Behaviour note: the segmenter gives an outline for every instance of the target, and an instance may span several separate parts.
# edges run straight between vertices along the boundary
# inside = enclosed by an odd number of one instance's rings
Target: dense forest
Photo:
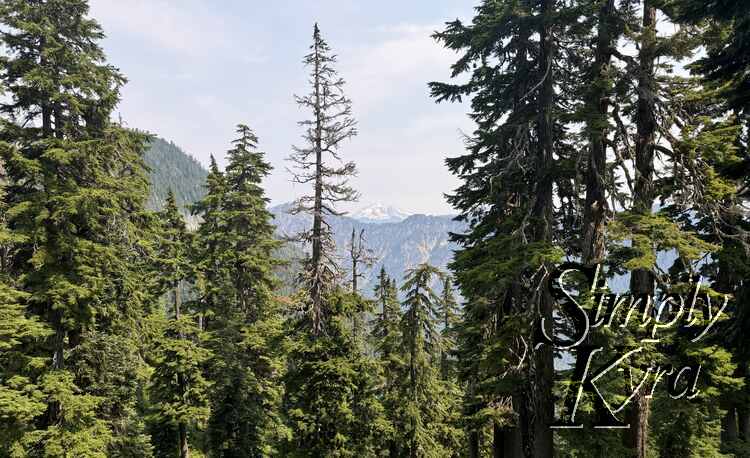
[[[310,82],[307,94],[294,98],[306,115],[289,158],[293,182],[306,191],[287,211],[308,217],[309,226],[285,239],[278,238],[262,182],[272,172],[255,131],[240,122],[222,170],[213,158],[206,176],[196,162],[189,178],[166,171],[150,190],[154,157],[176,156],[176,147],[125,125],[113,115],[127,78],[108,62],[100,44],[104,34],[84,0],[1,0],[0,11],[0,457],[602,457],[750,457],[750,313],[750,213],[750,2],[729,0],[481,0],[470,21],[450,21],[434,34],[435,44],[457,52],[450,82],[424,82],[437,104],[467,101],[475,129],[446,164],[461,184],[445,193],[465,231],[449,234],[458,247],[447,271],[423,262],[396,276],[381,270],[374,287],[362,288],[361,278],[374,261],[364,233],[353,231],[344,250],[337,249],[329,220],[341,216],[340,205],[359,198],[349,179],[358,171],[346,155],[347,140],[357,135],[357,121],[333,52],[316,23],[300,69]],[[606,280],[625,277],[632,306],[619,308]],[[691,294],[702,304],[684,316],[671,300]],[[304,259],[293,267],[280,258],[304,246]],[[563,280],[557,267],[566,262],[582,266]],[[597,369],[613,362],[621,369],[612,373]],[[164,150],[161,156],[148,156],[148,147]],[[607,325],[598,312],[611,307]],[[656,262],[669,252],[670,266]],[[204,189],[188,186],[197,176]]]
[[[148,170],[150,189],[146,207],[153,210],[161,210],[166,203],[170,190],[174,194],[177,205],[184,212],[186,217],[192,216],[188,205],[198,201],[204,197],[205,193],[204,184],[208,173],[195,159],[188,155],[174,143],[168,142],[158,137],[151,137],[144,155],[144,162]]]

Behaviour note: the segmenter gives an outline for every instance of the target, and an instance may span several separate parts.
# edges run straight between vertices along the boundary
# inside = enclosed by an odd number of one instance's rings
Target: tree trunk
[[[471,430],[469,433],[468,443],[469,453],[469,458],[480,458],[479,435],[479,431],[475,430]]]
[[[503,458],[505,455],[506,442],[505,439],[505,433],[500,427],[497,423],[493,422],[493,458]]]
[[[735,408],[733,404],[729,404],[727,407],[727,411],[722,420],[722,432],[721,436],[724,447],[738,439],[738,426]]]
[[[543,0],[541,7],[540,36],[541,50],[540,69],[542,73],[538,103],[538,118],[537,122],[539,141],[539,147],[536,160],[537,168],[535,203],[533,209],[534,239],[539,242],[552,243],[553,196],[554,142],[553,136],[554,78],[553,64],[554,58],[554,49],[552,29],[553,0]],[[535,352],[535,370],[536,408],[534,425],[534,457],[544,458],[553,456],[553,430],[549,427],[554,421],[554,399],[552,391],[554,380],[554,358],[551,346],[545,344]],[[541,288],[538,307],[539,316],[544,319],[544,323],[551,326],[553,314],[553,301],[548,288]]]
[[[656,129],[655,108],[654,104],[655,96],[654,72],[656,29],[656,11],[649,0],[645,0],[643,12],[643,28],[639,55],[640,65],[640,73],[638,79],[638,99],[636,121],[637,131],[636,154],[636,181],[633,198],[633,212],[643,215],[650,215],[655,197],[653,177],[654,169],[654,152]],[[647,453],[648,439],[648,420],[650,413],[650,401],[646,396],[649,387],[644,385],[636,396],[626,414],[630,428],[624,431],[624,444],[631,449],[636,457],[645,458]],[[639,269],[631,272],[630,289],[635,296],[644,295],[652,296],[654,292],[654,279],[651,270]]]
[[[641,390],[636,396],[631,403],[631,408],[627,411],[626,418],[626,423],[630,423],[630,428],[624,431],[626,440],[625,445],[633,451],[634,457],[641,458],[645,458],[647,453],[648,439],[648,423],[650,408],[650,399],[647,398],[645,390]]]
[[[180,458],[189,458],[190,454],[189,450],[187,426],[183,421],[178,424],[178,434]],[[180,283],[178,281],[174,288],[174,312],[176,320],[180,320],[181,314],[181,306]],[[186,383],[184,377],[181,373],[178,373],[178,385],[183,398],[184,398],[187,391]],[[181,339],[185,339],[183,334],[180,330],[179,337]]]
[[[322,324],[322,233],[322,216],[323,206],[322,202],[323,184],[322,141],[322,113],[320,88],[321,84],[320,78],[319,31],[316,23],[314,42],[315,49],[314,76],[314,101],[315,131],[314,146],[316,158],[313,225],[312,242],[312,271],[313,275],[311,289],[313,328],[313,334],[316,335],[320,332]]]
[[[737,408],[737,412],[739,431],[739,437],[747,443],[750,442],[750,410],[746,406],[741,408]]]
[[[592,83],[587,102],[593,118],[587,123],[589,142],[589,156],[585,179],[586,191],[583,225],[582,259],[585,264],[593,264],[601,261],[605,254],[604,235],[604,228],[607,206],[604,178],[606,171],[606,150],[607,132],[606,123],[608,115],[609,96],[600,80],[605,77],[612,55],[611,50],[615,43],[612,24],[616,12],[614,0],[606,0],[600,10],[594,64],[591,73]]]

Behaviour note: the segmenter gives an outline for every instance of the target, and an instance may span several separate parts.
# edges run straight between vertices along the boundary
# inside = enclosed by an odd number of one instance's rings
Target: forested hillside
[[[338,255],[344,260],[353,229],[358,232],[364,229],[364,239],[368,248],[372,250],[373,262],[362,269],[364,276],[361,285],[368,289],[375,284],[376,278],[382,267],[392,277],[398,278],[408,269],[425,262],[443,269],[447,268],[456,245],[449,241],[449,233],[464,231],[465,224],[453,221],[453,216],[405,215],[396,222],[362,222],[352,217],[338,216],[330,220]],[[187,207],[201,199],[205,194],[205,180],[208,172],[194,159],[174,144],[157,137],[149,145],[144,157],[149,170],[151,192],[148,202],[149,207],[157,210],[163,208],[169,189],[173,191],[178,206],[182,208],[189,225],[193,226],[198,223]],[[282,239],[303,229],[312,223],[310,218],[289,214],[290,204],[271,207],[277,236]],[[280,257],[295,264],[304,256],[303,246],[293,243],[285,249]],[[295,281],[291,270],[283,282],[288,285]]]
[[[173,192],[178,206],[189,214],[186,206],[200,200],[205,194],[205,181],[208,172],[196,160],[173,143],[158,137],[153,137],[144,156],[145,163],[148,168],[151,187],[147,206],[152,209],[161,209],[165,205],[169,189]]]
[[[348,146],[369,124],[360,125],[335,51],[315,22],[297,75],[307,89],[290,98],[301,110],[286,173],[298,194],[292,203],[272,208],[264,185],[274,172],[258,132],[238,119],[220,167],[212,156],[207,172],[175,145],[129,128],[115,116],[127,80],[100,47],[105,35],[85,0],[2,0],[0,10],[0,458],[378,457],[411,458],[750,457],[750,2],[729,0],[478,0],[471,19],[446,22],[431,38],[454,55],[448,81],[424,82],[436,103],[464,103],[473,126],[461,149],[442,160],[458,185],[444,193],[457,216],[408,215],[384,206],[351,218],[340,212],[362,197],[352,184],[359,171]]]

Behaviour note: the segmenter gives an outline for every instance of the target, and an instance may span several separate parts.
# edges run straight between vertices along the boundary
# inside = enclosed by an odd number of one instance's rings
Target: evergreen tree
[[[285,389],[284,409],[291,431],[289,442],[283,452],[284,456],[303,457],[333,456],[338,457],[361,456],[375,456],[384,449],[386,440],[394,432],[385,417],[382,404],[377,397],[377,390],[380,384],[380,366],[371,358],[364,355],[358,341],[352,333],[350,322],[352,314],[356,312],[356,299],[342,291],[339,296],[327,296],[325,300],[330,311],[325,334],[314,336],[309,333],[293,336],[289,350],[289,369],[286,374],[284,383]]]
[[[400,348],[404,362],[403,375],[399,381],[400,403],[396,428],[403,456],[418,457],[432,457],[451,456],[452,441],[457,434],[448,423],[452,399],[457,399],[457,392],[451,382],[440,380],[439,365],[442,344],[439,323],[438,310],[440,299],[430,287],[435,277],[442,277],[443,273],[436,268],[426,264],[421,264],[407,271],[401,290],[406,294],[402,305],[404,312],[401,321],[401,339]]]
[[[382,384],[379,388],[379,397],[384,407],[387,419],[394,425],[397,421],[396,414],[400,406],[401,398],[398,389],[398,382],[404,374],[404,361],[401,354],[400,347],[402,340],[400,326],[402,318],[395,279],[391,280],[385,271],[385,267],[381,267],[374,290],[374,304],[379,309],[372,327],[372,336],[373,346],[378,357],[383,374]],[[389,456],[394,457],[399,455],[399,441],[395,438],[390,438],[387,445]]]
[[[211,450],[219,456],[236,457],[258,457],[272,455],[284,432],[279,414],[281,396],[280,381],[283,363],[277,350],[281,342],[282,321],[273,293],[277,285],[273,273],[276,263],[272,255],[280,244],[273,236],[272,216],[266,208],[268,201],[261,186],[262,181],[270,172],[271,168],[264,158],[264,153],[257,151],[257,138],[247,126],[239,125],[236,130],[239,136],[227,154],[229,162],[223,177],[213,162],[209,176],[208,193],[204,200],[196,206],[203,221],[198,232],[197,250],[202,279],[202,307],[211,318],[205,325],[211,336],[209,343],[214,355],[210,366],[212,413],[209,423]]]
[[[452,281],[449,276],[444,276],[439,305],[437,312],[442,327],[441,332],[442,349],[441,350],[440,372],[442,380],[452,380],[454,371],[453,367],[456,363],[452,360],[455,349],[455,327],[459,317],[458,305],[456,300]]]
[[[221,306],[226,300],[225,295],[232,291],[232,286],[226,264],[223,260],[223,256],[228,252],[227,239],[224,235],[223,229],[228,224],[225,220],[226,215],[223,206],[227,190],[226,180],[223,173],[219,169],[213,154],[210,159],[209,172],[206,179],[206,193],[203,199],[197,202],[192,206],[191,211],[194,216],[200,216],[201,222],[196,232],[193,254],[195,269],[199,274],[196,279],[196,283],[201,295],[198,305],[202,327],[208,327],[212,318],[212,311]]]
[[[111,367],[86,365],[82,346],[99,333],[120,336],[135,348],[133,328],[153,298],[141,289],[147,276],[142,262],[148,233],[147,220],[143,215],[147,186],[142,159],[145,136],[122,128],[109,120],[125,78],[107,63],[98,42],[103,36],[98,24],[88,17],[88,4],[83,0],[32,2],[13,0],[0,5],[4,54],[0,60],[0,82],[6,95],[0,107],[0,151],[7,173],[7,227],[19,242],[12,256],[9,273],[16,280],[14,287],[26,295],[26,312],[51,329],[53,334],[43,342],[25,346],[23,353],[34,361],[47,357],[48,365],[39,366],[39,391],[47,409],[33,420],[35,430],[27,432],[15,446],[28,456],[72,454],[78,456],[103,456],[129,446],[113,438],[113,433],[138,428],[132,409],[110,410],[83,369],[91,370],[97,378],[108,378]],[[142,443],[141,434],[121,435]]]
[[[348,185],[348,178],[356,174],[355,163],[342,161],[339,150],[343,141],[356,135],[356,123],[351,114],[351,102],[343,93],[344,80],[339,77],[333,67],[336,59],[315,23],[311,51],[302,61],[310,70],[311,94],[296,98],[297,104],[312,111],[312,119],[298,122],[305,130],[303,137],[306,143],[305,147],[295,147],[290,159],[297,168],[292,181],[302,184],[312,184],[314,193],[299,198],[291,212],[295,214],[304,213],[312,215],[313,224],[311,229],[299,235],[301,240],[311,245],[311,256],[305,275],[305,282],[309,291],[309,313],[314,334],[320,333],[325,319],[323,299],[326,293],[335,283],[340,273],[330,226],[325,220],[327,216],[338,216],[343,214],[335,209],[340,202],[349,202],[357,199],[357,192]]]
[[[296,148],[291,158],[299,168],[293,181],[313,185],[313,193],[297,200],[293,213],[305,212],[312,217],[312,229],[301,234],[300,238],[311,245],[311,257],[307,260],[303,274],[303,289],[296,298],[302,304],[303,314],[292,317],[289,323],[292,329],[285,385],[284,413],[292,430],[285,453],[290,456],[335,456],[372,455],[381,447],[388,428],[375,390],[379,383],[378,365],[372,358],[365,355],[361,344],[351,325],[361,310],[361,297],[345,292],[341,282],[341,268],[336,257],[328,217],[341,214],[334,208],[338,203],[354,200],[357,194],[347,183],[347,178],[355,173],[355,165],[350,162],[342,162],[338,150],[342,142],[356,133],[350,102],[342,93],[344,81],[338,77],[332,65],[336,60],[315,24],[311,52],[304,59],[305,65],[311,67],[311,95],[296,98],[301,106],[311,109],[314,118],[300,123],[305,129],[306,148]]]
[[[549,345],[534,349],[528,358],[516,359],[525,354],[533,322],[552,322],[552,302],[543,284],[550,263],[556,262],[563,252],[552,244],[557,237],[569,238],[553,224],[553,213],[566,222],[575,218],[565,214],[571,205],[554,208],[553,189],[568,189],[575,155],[565,137],[564,113],[569,110],[564,103],[571,89],[554,90],[558,75],[568,78],[572,65],[560,56],[572,55],[555,49],[553,35],[569,37],[564,25],[569,11],[555,1],[485,1],[479,5],[470,25],[456,19],[434,37],[448,48],[462,53],[452,68],[452,77],[468,74],[469,80],[461,84],[429,83],[436,101],[460,101],[465,97],[471,97],[471,115],[478,126],[468,142],[468,153],[446,160],[449,170],[463,181],[448,199],[469,227],[466,233],[451,236],[460,247],[451,266],[466,304],[458,333],[461,379],[468,388],[466,407],[470,423],[469,456],[479,456],[479,432],[488,421],[494,423],[495,453],[523,453],[527,456],[552,456],[551,424],[554,413],[552,394],[553,358]],[[562,88],[570,81],[558,82]]]
[[[203,345],[201,331],[194,323],[192,314],[184,309],[180,285],[193,274],[189,251],[191,240],[171,190],[167,196],[165,208],[160,214],[160,233],[157,260],[161,288],[171,299],[171,308],[163,325],[163,336],[156,341],[156,354],[151,389],[157,421],[174,427],[177,433],[174,442],[181,458],[190,457],[189,430],[204,424],[209,414],[207,395],[208,382],[203,375],[204,366],[211,354]]]
[[[379,355],[386,364],[391,357],[397,353],[398,347],[399,326],[401,314],[397,288],[395,284],[395,280],[390,279],[386,272],[384,267],[381,267],[374,290],[374,301],[379,310],[373,324],[372,334],[374,341],[374,345]]]

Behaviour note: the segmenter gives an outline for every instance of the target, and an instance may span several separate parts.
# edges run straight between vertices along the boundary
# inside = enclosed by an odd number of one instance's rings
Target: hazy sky
[[[353,112],[359,123],[360,134],[344,146],[343,155],[359,164],[359,175],[353,182],[362,194],[361,204],[380,202],[394,205],[413,212],[450,213],[442,194],[453,189],[457,182],[444,167],[444,158],[463,152],[462,132],[471,132],[466,105],[436,104],[429,98],[426,83],[432,80],[447,80],[454,54],[441,48],[429,35],[449,20],[471,18],[473,3],[450,0],[324,0],[226,1],[176,0],[91,0],[91,15],[100,21],[108,38],[103,43],[108,59],[128,77],[119,111],[129,126],[145,129],[171,140],[205,164],[212,152],[223,166],[224,154],[234,136],[234,126],[242,121],[254,129],[275,170],[265,185],[274,204],[289,201],[304,190],[290,184],[287,158],[292,144],[301,142],[298,121],[309,115],[294,104],[293,94],[306,93],[307,72],[300,63],[311,41],[313,22],[318,21],[324,36],[338,56],[339,73],[347,82],[346,92],[353,101]]]

